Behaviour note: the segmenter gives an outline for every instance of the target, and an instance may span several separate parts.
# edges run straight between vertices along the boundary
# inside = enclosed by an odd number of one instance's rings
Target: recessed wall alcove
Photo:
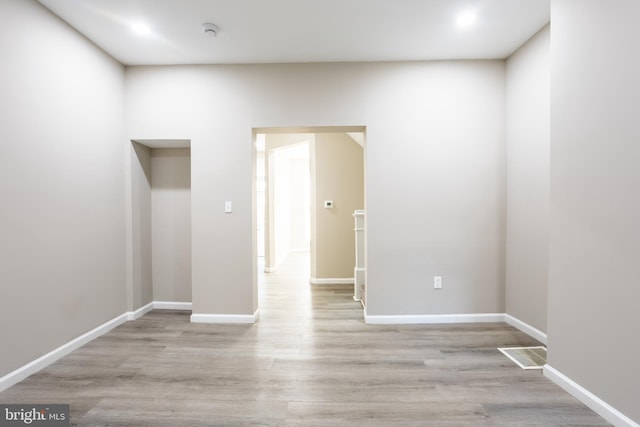
[[[132,272],[132,305],[137,308],[153,302],[192,303],[191,279],[191,166],[190,139],[146,139],[131,141]]]

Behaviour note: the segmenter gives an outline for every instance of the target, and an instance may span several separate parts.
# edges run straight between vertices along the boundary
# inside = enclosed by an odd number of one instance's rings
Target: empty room
[[[640,388],[638,314],[640,263],[640,50],[640,3],[633,0],[179,0],[0,0],[0,425],[229,426],[233,425],[640,426]]]

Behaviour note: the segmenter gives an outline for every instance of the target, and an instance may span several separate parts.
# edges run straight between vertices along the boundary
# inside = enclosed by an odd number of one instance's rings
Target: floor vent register
[[[546,363],[547,353],[546,347],[540,346],[535,347],[525,347],[503,348],[498,348],[499,351],[523,369],[542,369]]]

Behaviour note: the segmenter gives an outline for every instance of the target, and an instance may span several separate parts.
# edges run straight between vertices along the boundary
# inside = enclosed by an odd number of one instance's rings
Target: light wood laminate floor
[[[366,426],[608,426],[604,420],[535,371],[523,371],[498,351],[497,347],[535,345],[539,343],[506,324],[412,325],[377,326],[364,324],[361,306],[352,300],[352,286],[308,286],[308,254],[290,256],[279,272],[261,276],[260,293],[261,318],[256,325],[218,325],[189,323],[189,312],[156,310],[135,321],[128,322],[0,394],[1,403],[70,403],[72,425],[115,426],[357,425]]]

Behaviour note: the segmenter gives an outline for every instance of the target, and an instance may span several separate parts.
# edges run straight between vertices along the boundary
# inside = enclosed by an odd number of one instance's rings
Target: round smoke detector
[[[215,37],[220,29],[214,24],[212,23],[204,23],[202,26],[203,33],[208,36],[211,37]]]

